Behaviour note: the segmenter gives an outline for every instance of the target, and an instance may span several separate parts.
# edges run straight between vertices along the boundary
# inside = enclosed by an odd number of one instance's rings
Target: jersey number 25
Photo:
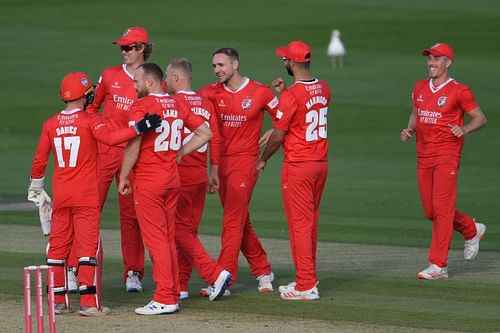
[[[324,107],[319,109],[319,111],[315,110],[310,110],[312,111],[307,112],[305,121],[308,126],[306,130],[306,136],[305,140],[308,142],[318,140],[318,137],[325,139],[327,138],[327,114],[328,108]]]

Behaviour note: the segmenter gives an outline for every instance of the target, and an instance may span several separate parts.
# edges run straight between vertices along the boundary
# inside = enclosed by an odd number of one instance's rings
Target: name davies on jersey
[[[56,129],[57,136],[59,136],[65,134],[71,134],[76,135],[77,133],[77,127],[75,126],[65,126],[57,128]]]
[[[431,111],[427,110],[417,109],[417,114],[421,123],[432,124],[436,124],[438,119],[442,118],[442,114],[441,112]]]
[[[326,105],[328,104],[328,100],[323,96],[314,96],[307,101],[306,106],[309,109],[311,109],[313,105],[318,104]]]
[[[231,115],[221,114],[220,117],[224,127],[241,127],[242,123],[247,121],[247,116],[243,115]]]

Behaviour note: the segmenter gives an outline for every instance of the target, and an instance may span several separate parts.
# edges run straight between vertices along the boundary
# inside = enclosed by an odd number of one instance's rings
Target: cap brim
[[[135,41],[132,41],[128,39],[124,38],[120,38],[120,39],[114,41],[111,43],[124,46],[129,45],[136,43]]]
[[[287,47],[285,46],[281,46],[283,47],[278,47],[275,51],[276,56],[281,57],[286,57],[287,51]]]

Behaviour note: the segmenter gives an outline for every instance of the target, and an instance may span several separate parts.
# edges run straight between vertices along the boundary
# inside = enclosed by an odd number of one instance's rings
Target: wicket
[[[36,296],[37,316],[37,333],[44,333],[43,303],[42,278],[42,270],[46,270],[47,295],[48,307],[49,333],[56,333],[55,327],[54,296],[54,273],[51,266],[41,265],[37,266],[33,265],[31,266],[24,267],[24,292],[25,314],[25,333],[32,333],[31,295],[31,271],[35,271]]]

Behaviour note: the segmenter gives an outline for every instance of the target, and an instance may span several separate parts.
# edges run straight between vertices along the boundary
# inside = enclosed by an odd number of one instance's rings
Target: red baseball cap
[[[437,57],[444,56],[445,56],[453,62],[453,49],[448,44],[442,43],[437,43],[432,46],[422,51],[422,55],[424,56],[428,56],[430,54]]]
[[[282,57],[296,62],[302,63],[306,63],[311,61],[311,50],[309,46],[305,43],[301,41],[292,41],[286,46],[278,47],[275,52],[278,57]]]
[[[84,96],[93,91],[92,83],[89,77],[85,73],[81,72],[71,72],[64,77],[61,82],[60,91],[60,96],[63,101],[70,101],[75,100]]]
[[[117,40],[113,41],[113,44],[124,45],[129,45],[140,42],[141,43],[149,44],[149,36],[147,32],[144,28],[135,26],[137,27],[130,27],[125,30],[121,37]]]

